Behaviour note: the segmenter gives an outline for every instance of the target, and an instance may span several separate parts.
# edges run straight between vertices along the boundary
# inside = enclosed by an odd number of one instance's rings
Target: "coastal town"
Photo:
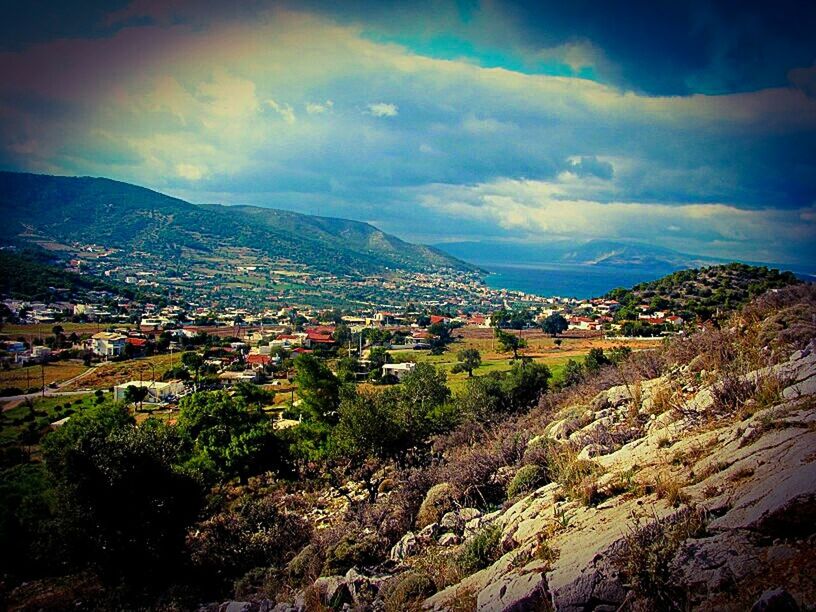
[[[74,296],[59,288],[51,288],[53,302],[5,298],[0,304],[4,326],[0,331],[0,352],[6,380],[1,393],[7,397],[58,391],[67,382],[56,377],[48,390],[44,376],[13,377],[15,371],[71,363],[98,370],[117,364],[121,373],[110,386],[93,385],[93,378],[86,376],[87,386],[68,380],[71,391],[105,390],[121,401],[128,387],[146,388],[146,401],[167,405],[195,389],[199,375],[209,388],[229,387],[244,381],[288,388],[293,375],[292,359],[306,353],[335,363],[342,358],[354,359],[353,376],[360,380],[398,380],[416,363],[430,355],[443,353],[453,336],[491,338],[493,328],[511,329],[521,336],[537,335],[554,340],[556,349],[567,339],[588,341],[619,337],[624,323],[615,319],[622,305],[609,298],[584,299],[536,296],[516,291],[489,289],[479,278],[452,271],[439,271],[401,279],[413,284],[414,301],[384,308],[322,309],[304,305],[282,305],[260,309],[176,300],[172,303],[143,302],[108,291],[88,291]],[[657,338],[682,330],[684,318],[640,303],[637,318],[658,330]],[[163,361],[160,373],[140,367],[142,363],[175,355],[175,361]],[[181,360],[185,354],[201,355],[201,363],[190,369]],[[154,289],[155,282],[127,276],[123,281]],[[388,287],[394,283],[378,278],[378,285]],[[553,329],[547,329],[547,321],[557,321]]]

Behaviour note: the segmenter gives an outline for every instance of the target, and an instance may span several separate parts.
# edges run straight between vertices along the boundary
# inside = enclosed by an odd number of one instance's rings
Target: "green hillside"
[[[476,268],[432,248],[407,243],[368,224],[352,221],[311,216],[271,209],[246,206],[197,205],[144,188],[107,179],[80,177],[66,177],[0,172],[0,212],[4,220],[1,236],[8,241],[18,241],[21,235],[43,239],[96,244],[135,251],[142,251],[167,258],[184,258],[189,252],[216,253],[222,247],[244,247],[258,250],[273,258],[289,260],[323,272],[348,274],[370,274],[396,268],[418,271],[440,266],[470,271]]]
[[[684,314],[686,319],[699,318],[706,321],[717,314],[736,310],[755,297],[771,289],[777,289],[800,282],[793,273],[738,263],[678,271],[654,281],[638,284],[630,289],[618,288],[607,293],[605,297],[616,300],[624,306],[616,316],[620,319],[637,319],[637,312],[633,309],[640,304],[649,304],[654,310],[665,310]]]
[[[64,292],[75,295],[88,291],[105,291],[133,298],[136,294],[131,288],[121,286],[89,276],[72,273],[50,264],[43,253],[35,251],[26,251],[19,253],[0,251],[0,294],[17,299],[38,300],[50,302]]]

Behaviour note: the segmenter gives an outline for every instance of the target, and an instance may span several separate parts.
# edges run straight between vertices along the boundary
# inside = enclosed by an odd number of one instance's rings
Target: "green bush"
[[[470,540],[465,543],[458,560],[460,566],[467,576],[486,567],[487,567],[499,558],[501,554],[500,540],[501,532],[501,528],[497,525],[491,525],[483,529]]]
[[[380,542],[376,535],[372,534],[364,536],[357,534],[350,534],[342,539],[327,552],[322,572],[323,576],[344,575],[350,568],[374,564],[379,560]]]
[[[434,582],[426,573],[417,571],[409,571],[393,578],[386,583],[383,588],[383,598],[386,612],[402,612],[403,610],[418,609],[421,601],[434,594],[436,590]]]
[[[520,494],[530,492],[545,483],[546,479],[545,471],[540,467],[536,465],[527,465],[520,468],[516,473],[514,477],[507,487],[507,492],[508,498],[512,498]]]

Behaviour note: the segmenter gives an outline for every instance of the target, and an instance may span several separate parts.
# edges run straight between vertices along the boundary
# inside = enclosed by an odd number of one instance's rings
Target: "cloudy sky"
[[[196,202],[248,203],[367,221],[407,239],[431,243],[470,240],[536,242],[596,238],[644,242],[696,254],[803,265],[816,261],[816,4],[781,0],[752,7],[750,2],[627,2],[624,9],[600,2],[406,2],[192,2],[159,0],[68,2],[30,0],[6,11],[0,27],[0,168],[56,174],[104,176],[140,184]]]

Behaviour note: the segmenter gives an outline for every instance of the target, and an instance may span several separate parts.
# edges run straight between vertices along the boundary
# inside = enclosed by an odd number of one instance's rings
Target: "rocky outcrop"
[[[626,540],[639,530],[651,529],[653,553],[660,556],[666,570],[651,578],[680,605],[706,610],[790,610],[814,606],[816,566],[816,404],[816,341],[806,349],[793,354],[789,361],[749,374],[745,380],[782,382],[783,389],[770,400],[759,395],[737,416],[710,417],[717,395],[716,381],[710,387],[688,368],[663,378],[643,382],[636,394],[628,386],[614,387],[597,395],[587,406],[593,417],[567,417],[554,421],[543,434],[551,443],[578,446],[578,459],[595,461],[603,472],[596,481],[601,499],[591,507],[566,498],[562,485],[554,482],[538,489],[490,518],[502,528],[501,541],[507,551],[497,562],[424,601],[425,609],[451,610],[458,592],[475,592],[478,610],[612,610],[641,603],[647,609],[649,594],[627,588],[633,577],[621,574],[638,567]],[[688,507],[695,507],[704,524],[702,529],[679,537],[673,528]],[[439,522],[447,528],[459,527],[455,515],[444,515]],[[485,516],[466,522],[462,534],[472,533]],[[522,552],[534,560],[519,567]]]

